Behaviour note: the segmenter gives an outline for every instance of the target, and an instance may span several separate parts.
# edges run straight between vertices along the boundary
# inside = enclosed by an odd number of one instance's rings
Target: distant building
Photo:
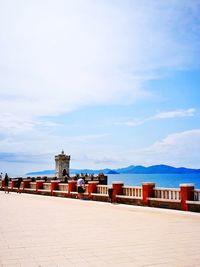
[[[57,178],[62,180],[63,178],[63,176],[68,175],[69,177],[70,158],[70,156],[65,154],[63,150],[61,153],[61,154],[56,155],[55,158],[55,162],[56,176]]]

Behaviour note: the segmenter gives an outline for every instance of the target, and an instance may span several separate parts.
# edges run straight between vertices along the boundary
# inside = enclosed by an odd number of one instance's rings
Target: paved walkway
[[[39,266],[45,266],[49,267],[53,266],[66,267],[76,266],[80,267],[127,266],[133,267],[142,266],[173,266],[177,267],[192,266],[200,266],[200,214],[148,208],[113,204],[34,195],[13,193],[7,194],[0,192],[0,266],[22,266],[26,267]]]

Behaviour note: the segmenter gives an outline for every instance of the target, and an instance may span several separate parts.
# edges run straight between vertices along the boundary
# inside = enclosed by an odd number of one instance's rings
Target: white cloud
[[[32,134],[37,128],[44,129],[42,130],[47,129],[54,127],[57,127],[59,124],[47,120],[43,122],[44,121],[30,119],[26,116],[26,112],[23,117],[7,112],[5,113],[0,113],[0,134],[13,135],[28,134]]]
[[[200,168],[200,158],[199,154],[200,146],[200,129],[194,129],[178,133],[174,133],[169,135],[161,141],[156,142],[147,148],[135,150],[134,152],[129,151],[127,153],[134,163],[135,164],[144,164],[149,165],[162,163],[163,164],[168,164],[174,166],[182,166],[196,168]]]
[[[196,30],[193,26],[193,32],[187,31],[190,26],[190,20],[196,13],[197,6],[192,6],[186,1],[170,1],[166,4],[161,1],[150,1],[146,2],[140,1],[122,1],[111,2],[105,1],[78,0],[72,1],[21,1],[20,4],[14,1],[5,1],[1,1],[0,22],[3,26],[0,30],[0,51],[1,60],[0,67],[1,71],[0,80],[0,106],[4,111],[9,105],[9,111],[22,117],[26,112],[26,116],[34,117],[46,115],[59,114],[87,105],[119,103],[131,103],[146,93],[142,88],[143,82],[151,77],[155,77],[162,70],[169,68],[173,69],[182,68],[193,62],[193,56],[197,48],[197,42],[190,39],[194,38]],[[184,21],[186,38],[182,40],[181,26]],[[174,23],[176,23],[176,32],[174,32]],[[187,12],[187,20],[184,19]]]
[[[128,120],[130,121],[126,121],[124,124],[124,125],[132,127],[136,126],[141,125],[146,121],[142,120]]]
[[[144,124],[145,122],[157,120],[167,119],[182,118],[189,117],[193,117],[196,111],[194,108],[191,108],[187,109],[182,109],[169,111],[163,112],[158,113],[153,116],[142,119],[137,119],[126,121],[125,120],[124,125],[130,126],[132,127]]]
[[[200,129],[193,129],[191,130],[185,131],[171,134],[147,147],[135,149],[132,149],[130,144],[130,149],[121,147],[121,150],[116,147],[107,146],[104,151],[104,147],[97,144],[93,147],[89,147],[87,153],[83,158],[81,156],[79,159],[79,163],[84,165],[83,162],[97,168],[98,164],[100,169],[102,167],[107,167],[116,168],[120,166],[137,165],[145,165],[147,166],[161,164],[166,164],[179,167],[200,168],[200,157],[199,153],[200,149]],[[84,153],[84,148],[82,152],[82,156]],[[104,155],[106,150],[106,156]]]
[[[193,108],[188,108],[190,109],[182,110],[184,109],[170,111],[166,112],[161,112],[157,114],[152,118],[154,119],[165,119],[172,118],[189,117],[194,116],[195,109]]]

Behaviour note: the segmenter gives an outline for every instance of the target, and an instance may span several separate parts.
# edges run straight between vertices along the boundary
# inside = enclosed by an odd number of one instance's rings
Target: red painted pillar
[[[17,180],[12,180],[11,183],[11,190],[14,188],[17,182]]]
[[[116,200],[116,195],[122,195],[123,193],[123,189],[124,183],[119,181],[115,181],[117,182],[113,182],[112,185],[113,190],[112,197],[112,202],[116,202],[117,198]]]
[[[29,183],[30,185],[30,180],[23,180],[22,183],[22,190],[24,191],[25,188],[29,188],[30,187]]]
[[[97,192],[97,188],[98,182],[94,181],[88,181],[88,198],[92,200],[93,198],[94,197],[90,194],[95,193]]]
[[[38,192],[38,190],[43,188],[43,185],[44,181],[36,181],[36,192]]]
[[[76,191],[76,189],[77,181],[71,180],[72,181],[68,181],[68,197],[71,197],[71,193],[72,191]]]
[[[58,189],[58,186],[59,182],[57,181],[51,181],[51,194],[53,197],[53,191]]]
[[[181,205],[181,209],[185,211],[188,211],[188,206],[186,202],[188,200],[194,200],[194,184],[180,184],[180,191]]]
[[[143,203],[144,205],[148,205],[148,198],[150,197],[154,197],[154,193],[155,183],[149,182],[144,182],[146,183],[142,183],[142,187]]]

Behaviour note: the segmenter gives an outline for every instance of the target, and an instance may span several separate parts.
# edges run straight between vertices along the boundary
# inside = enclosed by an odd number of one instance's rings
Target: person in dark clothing
[[[62,174],[63,178],[62,176],[62,181],[65,182],[65,178],[67,174],[66,168],[65,170],[64,168]]]
[[[9,193],[8,185],[9,179],[7,173],[5,174],[4,183],[4,188],[5,194],[6,192]]]
[[[63,169],[62,175],[65,176],[66,176],[67,173],[66,169]]]
[[[21,193],[20,188],[22,180],[21,176],[19,179],[18,177],[17,185],[17,189],[18,187],[17,193]]]
[[[70,178],[68,174],[66,174],[65,177],[64,182],[67,183],[68,183],[69,178]]]
[[[108,189],[108,193],[110,201],[112,204],[113,192],[113,188],[109,187]]]

